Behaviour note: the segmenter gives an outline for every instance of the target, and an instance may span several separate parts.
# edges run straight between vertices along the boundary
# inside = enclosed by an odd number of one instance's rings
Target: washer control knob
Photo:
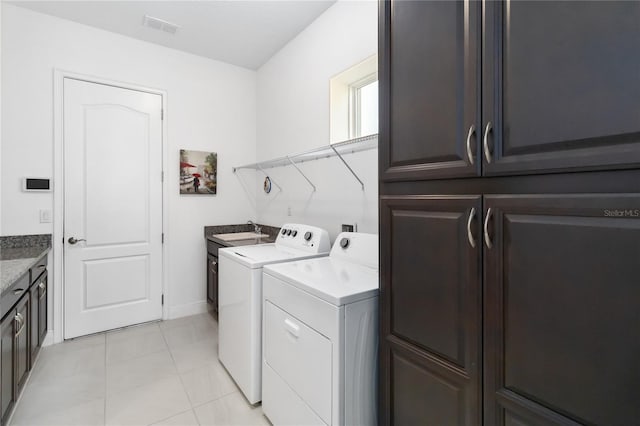
[[[344,249],[345,249],[349,246],[350,242],[351,241],[347,238],[342,238],[340,242],[340,246]]]
[[[295,237],[296,237],[297,233],[297,230],[293,230],[292,232],[292,236]]]
[[[308,231],[304,234],[304,238],[306,241],[310,241],[312,237],[312,232]]]
[[[287,229],[282,229],[281,232],[282,235],[285,235],[287,231],[285,230]]]
[[[287,236],[290,236],[292,234],[292,230],[288,229],[290,230],[287,230]]]

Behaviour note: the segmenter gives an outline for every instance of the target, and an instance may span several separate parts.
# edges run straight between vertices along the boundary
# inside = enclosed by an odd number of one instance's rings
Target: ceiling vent
[[[147,15],[144,15],[143,25],[149,27],[153,29],[160,30],[166,32],[170,34],[175,34],[180,27],[177,25],[158,18]]]

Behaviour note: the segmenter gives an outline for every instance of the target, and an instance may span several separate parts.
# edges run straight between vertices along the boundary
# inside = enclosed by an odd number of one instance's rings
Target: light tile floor
[[[11,425],[79,425],[83,426],[96,425],[270,425],[259,406],[250,406],[217,358],[217,323],[208,313],[174,320],[147,324],[71,340],[64,343],[43,348],[10,422]]]

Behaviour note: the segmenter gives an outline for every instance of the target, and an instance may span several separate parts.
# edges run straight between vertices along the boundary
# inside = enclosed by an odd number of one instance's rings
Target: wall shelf
[[[250,164],[234,167],[232,172],[242,169],[250,169],[262,171],[266,175],[265,169],[288,166],[293,165],[297,170],[306,180],[315,192],[316,187],[296,164],[326,158],[337,156],[359,183],[364,191],[364,185],[362,181],[345,160],[343,156],[344,155],[378,148],[378,135],[374,134],[337,143],[317,148],[300,153],[277,158]],[[280,186],[276,184],[280,190]]]

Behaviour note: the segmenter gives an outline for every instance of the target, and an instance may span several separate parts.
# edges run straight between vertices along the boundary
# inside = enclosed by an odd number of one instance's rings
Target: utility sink
[[[213,236],[225,241],[234,241],[252,239],[256,239],[269,237],[269,235],[260,233],[250,232],[241,232],[239,233],[215,234]]]

